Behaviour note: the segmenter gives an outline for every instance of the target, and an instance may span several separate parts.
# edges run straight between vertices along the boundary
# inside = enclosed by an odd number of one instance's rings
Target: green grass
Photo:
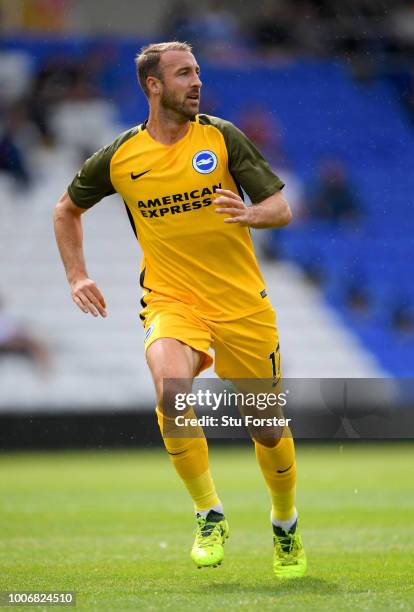
[[[217,486],[230,521],[231,537],[226,545],[224,566],[216,569],[196,570],[189,557],[194,525],[191,506],[163,451],[98,452],[0,455],[0,590],[76,590],[77,608],[87,610],[261,610],[410,610],[414,608],[414,541],[413,444],[362,444],[354,442],[327,446],[303,446],[298,449],[298,501],[302,533],[308,556],[309,576],[287,584],[276,583],[271,570],[272,549],[267,496],[251,449],[212,449],[211,458]]]

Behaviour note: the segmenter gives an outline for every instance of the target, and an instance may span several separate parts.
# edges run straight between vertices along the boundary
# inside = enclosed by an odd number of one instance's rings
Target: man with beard
[[[193,378],[213,363],[209,348],[215,351],[215,371],[220,378],[266,380],[275,385],[280,381],[279,344],[275,318],[254,253],[249,228],[278,228],[290,223],[291,211],[281,192],[283,184],[251,142],[231,122],[199,113],[201,83],[199,67],[188,44],[177,42],[148,45],[136,58],[138,80],[149,102],[149,117],[144,123],[123,133],[110,145],[100,150],[87,160],[55,208],[55,233],[74,301],[81,310],[96,316],[107,316],[105,301],[99,289],[87,273],[83,255],[81,215],[105,196],[118,192],[125,203],[131,224],[143,251],[140,280],[143,291],[141,318],[144,326],[146,359],[153,378],[157,397],[156,411],[165,445],[174,466],[193,500],[198,525],[191,556],[197,567],[217,566],[223,560],[223,545],[230,531],[209,468],[207,443],[201,427],[183,437],[175,422],[174,397],[190,392]],[[293,440],[288,427],[276,427],[271,432],[253,431],[257,459],[271,496],[274,545],[274,572],[279,577],[299,577],[306,573],[306,559],[298,529],[295,502],[296,467]],[[249,195],[253,205],[245,206],[241,187]],[[194,416],[190,406],[183,416]]]

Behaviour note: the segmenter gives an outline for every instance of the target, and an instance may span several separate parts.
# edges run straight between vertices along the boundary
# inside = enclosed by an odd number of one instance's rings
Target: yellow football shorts
[[[145,351],[156,339],[168,337],[176,339],[205,355],[198,373],[211,366],[213,362],[213,358],[209,350],[214,350],[214,371],[221,379],[244,379],[251,378],[280,380],[280,357],[278,336],[275,311],[270,307],[248,316],[231,321],[220,322],[207,320],[199,316],[189,307],[179,301],[155,298],[142,312],[145,334]]]

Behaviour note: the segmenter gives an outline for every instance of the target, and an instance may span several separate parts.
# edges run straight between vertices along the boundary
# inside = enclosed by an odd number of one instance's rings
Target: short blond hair
[[[172,42],[155,43],[143,47],[140,52],[135,58],[135,63],[138,80],[143,91],[148,98],[149,92],[146,83],[147,76],[153,76],[157,78],[161,78],[161,73],[159,67],[160,58],[162,54],[168,51],[183,51],[191,53],[192,49],[191,45],[185,42],[171,41]]]

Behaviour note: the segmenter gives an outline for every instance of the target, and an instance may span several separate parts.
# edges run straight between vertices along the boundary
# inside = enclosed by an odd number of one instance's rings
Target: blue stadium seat
[[[392,86],[379,80],[359,84],[354,82],[346,65],[328,60],[297,60],[274,68],[243,65],[236,69],[210,65],[203,59],[203,73],[214,94],[215,112],[232,120],[250,105],[260,104],[276,117],[281,126],[287,160],[309,188],[313,183],[320,159],[326,156],[338,156],[346,164],[365,216],[359,230],[313,222],[274,233],[274,244],[282,255],[307,268],[314,267],[320,269],[327,298],[370,350],[375,353],[383,366],[397,376],[411,375],[414,358],[414,343],[392,330],[390,322],[393,299],[398,297],[414,305],[413,265],[414,177],[411,164],[414,157],[414,134],[403,113]],[[141,121],[146,115],[146,102],[136,85],[136,77],[132,58],[145,41],[107,39],[116,48],[118,56],[112,70],[107,92],[118,105],[123,122],[129,126]],[[65,55],[81,59],[95,44],[103,42],[89,37],[75,37],[44,40],[4,36],[0,48],[25,50],[38,68],[51,55]],[[369,315],[363,316],[351,311],[347,305],[347,290],[352,282],[366,290],[371,306]]]

